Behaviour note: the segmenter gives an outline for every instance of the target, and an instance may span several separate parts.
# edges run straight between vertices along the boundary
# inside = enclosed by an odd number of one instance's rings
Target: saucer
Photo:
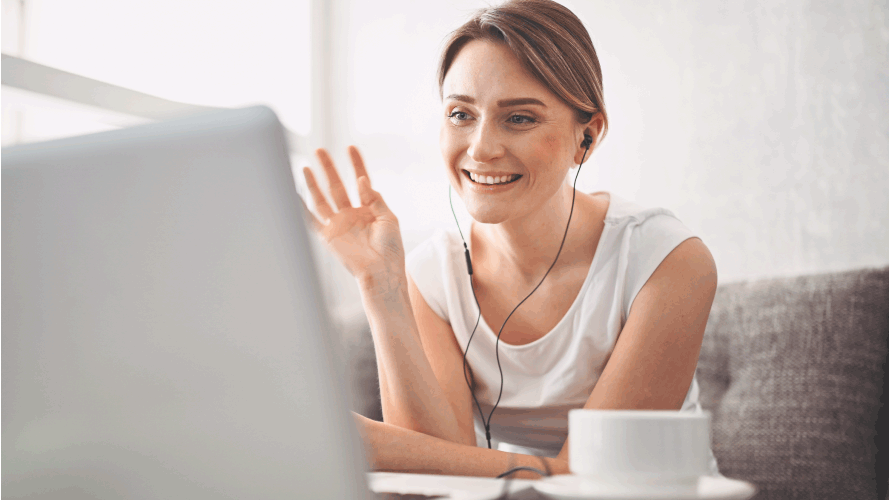
[[[643,499],[662,500],[744,500],[753,496],[757,489],[750,483],[718,476],[700,476],[695,484],[640,485],[597,482],[571,474],[562,474],[541,479],[534,482],[533,487],[536,491],[549,498],[556,500],[639,500]]]

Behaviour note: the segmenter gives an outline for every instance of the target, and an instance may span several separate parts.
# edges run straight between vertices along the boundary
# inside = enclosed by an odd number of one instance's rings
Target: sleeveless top
[[[490,422],[492,447],[503,451],[551,457],[557,456],[568,437],[568,411],[585,405],[612,352],[636,295],[666,256],[682,242],[696,236],[668,210],[661,208],[645,208],[611,193],[603,229],[591,266],[579,293],[568,311],[552,330],[536,341],[523,345],[512,345],[499,341],[499,359],[503,374],[502,396]],[[478,326],[467,354],[467,363],[472,369],[476,381],[475,394],[487,420],[500,394],[501,380],[495,349],[500,325],[488,325],[476,306],[466,265],[462,240],[456,229],[447,231],[439,230],[408,254],[405,266],[421,294],[432,310],[451,326],[463,353],[478,319]],[[695,375],[680,411],[701,412],[698,383]],[[478,446],[488,446],[483,423],[473,400],[473,412]],[[717,465],[711,451],[710,466],[711,474],[718,474]]]

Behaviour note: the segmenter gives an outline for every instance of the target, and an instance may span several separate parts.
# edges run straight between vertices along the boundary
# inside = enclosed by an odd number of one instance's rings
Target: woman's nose
[[[467,153],[472,160],[479,163],[488,163],[495,159],[503,156],[505,149],[500,137],[493,125],[482,122],[476,129],[472,135]]]

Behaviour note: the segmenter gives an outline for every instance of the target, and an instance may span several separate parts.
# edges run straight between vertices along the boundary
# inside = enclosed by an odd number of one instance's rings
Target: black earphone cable
[[[566,240],[576,198],[576,183],[583,163],[592,143],[592,137],[584,133],[584,140],[581,145],[586,147],[578,168],[573,187],[572,203],[566,228],[559,250],[552,264],[536,287],[518,304],[508,316],[499,330],[495,347],[495,353],[501,377],[501,386],[497,401],[491,411],[486,422],[479,402],[474,393],[474,380],[471,369],[466,362],[466,358],[470,344],[479,324],[481,313],[472,278],[473,273],[468,246],[460,228],[453,208],[450,185],[449,186],[449,200],[458,230],[464,245],[464,250],[471,287],[476,304],[479,310],[477,321],[466,347],[463,358],[463,367],[464,377],[470,390],[485,428],[488,448],[492,448],[491,442],[490,423],[493,413],[496,409],[502,396],[503,386],[503,374],[499,359],[499,343],[500,337],[507,321],[518,308],[525,301],[537,290],[556,263]],[[538,473],[545,474],[537,469],[526,467],[515,467],[501,474],[498,478],[507,476],[519,470],[531,470]],[[548,464],[541,458],[546,470],[545,475],[550,476]],[[470,373],[467,378],[467,369]]]
[[[467,364],[466,360],[466,356],[473,337],[480,321],[480,312],[476,324],[464,350],[463,361],[463,374],[479,412],[483,422],[484,422],[483,412],[473,390],[474,380],[471,369]],[[472,276],[473,272],[469,255],[468,247],[460,229],[458,222],[457,225],[463,242],[468,271],[470,279],[473,296],[480,311],[480,306],[477,299],[472,281]],[[456,222],[457,219],[453,207],[451,196],[451,190],[449,185],[449,202]],[[490,432],[487,430],[487,436],[489,448],[491,448],[490,441]],[[470,375],[467,378],[467,369]],[[469,381],[471,377],[472,382]]]

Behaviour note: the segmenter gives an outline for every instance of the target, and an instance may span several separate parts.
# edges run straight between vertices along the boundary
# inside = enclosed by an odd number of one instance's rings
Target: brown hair
[[[441,57],[438,74],[440,97],[445,77],[456,56],[467,43],[474,40],[485,40],[505,44],[537,79],[570,106],[576,109],[579,123],[587,123],[598,111],[605,119],[601,138],[607,133],[608,121],[604,100],[601,69],[591,38],[580,20],[567,8],[551,0],[511,0],[499,6],[480,10],[468,21],[452,33],[448,39]]]

